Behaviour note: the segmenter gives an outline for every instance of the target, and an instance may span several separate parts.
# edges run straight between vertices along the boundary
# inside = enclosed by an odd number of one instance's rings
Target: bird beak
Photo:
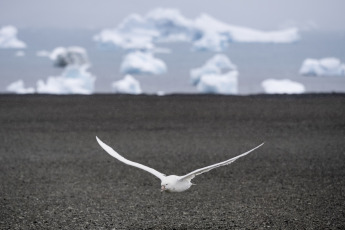
[[[161,187],[161,192],[165,191],[165,186],[163,184]]]

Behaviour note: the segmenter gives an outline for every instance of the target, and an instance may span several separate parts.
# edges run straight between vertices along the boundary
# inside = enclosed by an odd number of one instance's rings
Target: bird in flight
[[[191,181],[195,176],[209,171],[215,168],[226,165],[230,164],[236,160],[248,154],[261,146],[265,143],[263,143],[256,147],[242,154],[222,162],[218,163],[195,170],[187,174],[182,176],[172,175],[167,176],[164,174],[154,169],[144,165],[128,160],[123,157],[110,147],[104,143],[96,136],[96,139],[100,146],[109,154],[120,161],[126,164],[139,168],[148,172],[158,177],[161,181],[161,191],[174,192],[182,192],[188,189],[193,185]]]

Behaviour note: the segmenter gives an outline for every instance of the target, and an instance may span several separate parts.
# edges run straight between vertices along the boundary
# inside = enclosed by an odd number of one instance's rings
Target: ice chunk
[[[150,74],[157,75],[165,73],[167,70],[166,64],[161,60],[157,58],[156,58],[150,53],[146,52],[136,51],[137,52],[132,52],[126,55],[122,63],[120,68],[120,72],[124,74]]]
[[[115,93],[130,94],[141,94],[142,92],[139,81],[138,81],[133,77],[131,75],[127,75],[122,79],[118,81],[114,82],[113,81],[112,87]]]
[[[268,32],[242,27],[229,25],[225,23],[215,19],[207,14],[203,14],[195,19],[189,19],[185,17],[176,9],[162,8],[158,8],[149,12],[144,16],[133,14],[126,17],[114,30],[107,29],[94,36],[94,40],[102,47],[112,47],[128,49],[136,49],[145,50],[154,47],[153,42],[174,42],[178,41],[193,42],[193,49],[199,51],[214,51],[219,52],[227,48],[228,42],[251,42],[288,43],[297,41],[299,39],[298,28],[293,28]]]
[[[42,80],[37,81],[37,93],[58,94],[92,94],[94,90],[94,83],[96,78],[91,73],[87,72],[88,66],[84,65],[85,66],[76,66],[68,66],[63,72],[61,76],[52,77],[48,77],[46,83]]]
[[[7,91],[12,92],[18,94],[28,94],[35,93],[35,89],[31,87],[27,88],[25,88],[24,82],[23,80],[19,80],[17,81],[16,81],[7,86],[6,89]]]
[[[84,48],[76,46],[71,46],[73,47],[66,47],[68,48],[62,47],[58,47],[56,48],[49,54],[49,58],[54,61],[54,65],[58,67],[65,67],[69,65],[74,65],[81,66],[87,64],[89,64],[88,56],[86,51]],[[40,53],[41,55],[44,53]]]
[[[301,75],[312,76],[344,76],[345,74],[345,64],[341,63],[339,59],[332,57],[328,57],[330,58],[324,58],[319,60],[315,59],[308,59],[304,60],[299,72]]]
[[[292,81],[289,79],[265,79],[261,84],[264,89],[265,93],[270,94],[300,94],[305,92],[305,88],[304,85],[298,82]]]
[[[211,74],[203,75],[200,79],[199,83],[197,84],[197,88],[199,92],[213,94],[237,94],[238,92],[238,72],[236,71],[229,71],[228,73],[222,74],[216,75],[218,74]]]
[[[192,69],[190,73],[191,79],[191,83],[196,86],[199,82],[200,78],[204,75],[210,75],[210,74],[214,75],[218,75],[225,71],[233,70],[237,69],[236,65],[234,65],[226,55],[222,54],[217,54],[206,62],[202,67],[198,68]]]
[[[299,40],[298,28],[293,28],[275,31],[263,31],[242,27],[237,26],[229,25],[214,18],[206,14],[202,14],[201,16],[197,18],[195,22],[197,28],[198,28],[205,33],[206,32],[218,33],[220,35],[226,36],[229,42],[249,42],[272,43],[290,43]]]
[[[22,41],[20,41],[17,37],[17,33],[18,31],[16,27],[12,26],[5,26],[1,28],[0,29],[0,48],[26,48],[26,44]]]

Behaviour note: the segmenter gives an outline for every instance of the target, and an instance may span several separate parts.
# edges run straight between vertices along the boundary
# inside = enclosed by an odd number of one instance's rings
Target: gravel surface
[[[345,229],[345,94],[331,94],[326,95],[274,96],[221,96],[199,95],[144,96],[108,95],[81,96],[13,95],[0,95],[0,229],[267,229]],[[195,169],[233,157],[256,146],[264,141],[265,145],[249,155],[228,166],[222,167],[196,177],[193,181],[197,185],[182,193],[160,193],[160,180],[141,170],[123,164],[105,153],[94,139],[96,135],[128,159],[150,166],[166,174],[183,175]]]

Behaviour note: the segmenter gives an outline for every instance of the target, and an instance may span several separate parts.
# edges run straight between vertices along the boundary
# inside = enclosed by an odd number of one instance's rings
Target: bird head
[[[178,181],[178,177],[173,175],[169,176],[168,176],[163,179],[162,178],[161,185],[161,192],[165,191],[169,192],[174,191],[175,187],[175,185],[176,185]]]

